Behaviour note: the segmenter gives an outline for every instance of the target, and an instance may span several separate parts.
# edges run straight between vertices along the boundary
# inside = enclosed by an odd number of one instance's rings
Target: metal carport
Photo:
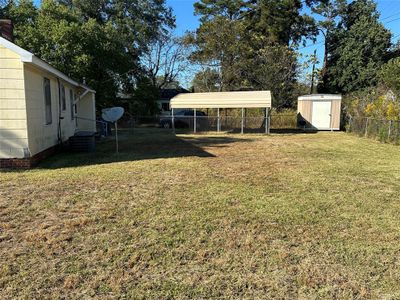
[[[244,133],[244,110],[247,108],[265,108],[265,133],[269,134],[270,130],[270,111],[272,104],[272,96],[270,91],[241,91],[237,92],[224,92],[202,93],[194,93],[180,94],[171,99],[170,105],[171,109],[172,125],[174,128],[174,109],[194,109],[194,132],[196,132],[196,109],[205,109],[210,108],[217,109],[217,131],[219,132],[221,127],[220,124],[220,109],[231,108],[238,108],[242,109],[241,128],[241,133]]]

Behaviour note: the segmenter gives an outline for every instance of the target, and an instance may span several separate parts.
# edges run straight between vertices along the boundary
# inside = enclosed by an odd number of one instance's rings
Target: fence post
[[[194,123],[193,121],[194,126],[193,124],[194,128],[194,133],[196,133],[197,129],[197,117],[196,119],[197,115],[197,111],[198,110],[194,109],[194,121],[193,119]]]
[[[392,120],[389,120],[388,136],[388,138],[389,142],[390,140],[390,139],[392,128]]]
[[[349,121],[348,132],[352,132],[352,116],[349,116]]]
[[[218,107],[217,112],[217,132],[220,132],[220,127],[221,129],[220,124],[220,110]]]
[[[369,136],[368,135],[368,128],[369,118],[366,118],[365,134],[365,137]]]
[[[244,132],[244,108],[242,108],[241,124],[241,134],[245,133]]]
[[[172,119],[171,117],[172,126],[172,129],[175,134],[175,124],[174,120],[175,122],[174,117],[174,110],[172,107],[171,112]]]
[[[397,130],[396,128],[396,133],[395,142],[397,143],[399,142],[400,134],[400,121],[395,121],[397,126],[396,125]]]

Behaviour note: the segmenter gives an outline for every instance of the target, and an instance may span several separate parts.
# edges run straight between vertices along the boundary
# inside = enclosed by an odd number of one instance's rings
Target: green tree
[[[273,104],[275,108],[280,109],[294,107],[296,99],[294,92],[296,85],[299,66],[297,59],[297,53],[292,49],[285,45],[281,45],[273,43],[253,52],[255,53],[246,61],[243,74],[251,88],[257,90],[271,90],[274,97],[274,101]]]
[[[222,17],[232,21],[237,20],[242,17],[242,13],[246,11],[249,6],[248,1],[238,0],[200,0],[194,4],[195,14],[201,16],[201,22],[204,23],[208,21],[212,20],[217,17]]]
[[[195,92],[216,92],[220,90],[220,84],[221,86],[219,72],[214,69],[209,68],[205,68],[205,69],[196,73],[194,78],[192,82],[192,86],[193,86]]]
[[[314,20],[303,12],[304,5],[314,5],[320,1],[276,0],[202,0],[195,4],[196,14],[200,16],[201,23],[190,41],[195,45],[195,50],[191,57],[194,61],[211,70],[214,74],[206,73],[198,73],[195,79],[198,84],[205,81],[207,85],[217,87],[221,90],[235,90],[268,89],[273,91],[275,98],[274,104],[278,107],[284,107],[291,106],[293,102],[293,90],[297,79],[298,71],[297,56],[293,50],[306,37],[313,37],[316,33],[316,28]],[[214,80],[214,84],[210,85],[208,79]],[[207,76],[214,75],[218,71],[218,76]]]
[[[244,15],[247,11],[249,5],[248,1],[238,0],[201,0],[194,4],[196,15],[200,16],[201,24],[192,37],[191,42],[195,48],[193,53],[191,59],[202,66],[205,70],[210,69],[207,72],[199,75],[211,75],[210,70],[215,74],[218,71],[218,81],[214,85],[220,91],[242,89],[244,80],[242,73],[242,63],[249,50]]]
[[[391,45],[391,34],[379,20],[376,3],[371,0],[357,0],[349,4],[340,14],[341,20],[337,27],[331,33],[329,39],[328,52],[329,50],[327,77],[325,81],[327,91],[334,92],[349,92],[373,86],[377,83],[377,74],[384,62],[388,51]]]
[[[9,1],[5,0],[0,3],[0,19],[12,19],[13,23],[18,25],[14,30],[14,35],[18,37],[22,35],[26,29],[28,27],[33,25],[36,19],[38,11],[31,0],[21,0],[17,3],[14,1]]]
[[[248,45],[245,41],[245,26],[243,22],[239,20],[232,20],[222,16],[217,16],[211,20],[204,22],[197,30],[190,40],[195,49],[190,58],[202,66],[211,68],[219,72],[220,82],[220,90],[234,90],[242,87],[242,81],[240,64],[243,60],[244,55],[248,52]]]
[[[322,35],[324,40],[324,52],[323,65],[319,75],[318,90],[320,92],[325,92],[328,78],[327,74],[329,66],[328,63],[329,49],[331,33],[338,25],[338,17],[342,11],[346,8],[347,4],[347,0],[326,0],[318,3],[314,6],[312,6],[312,12],[319,16],[323,18],[317,22],[317,26],[318,30]]]
[[[379,77],[382,84],[392,91],[392,92],[396,94],[397,98],[400,103],[400,57],[390,60],[389,62],[382,66],[382,68],[379,73]]]
[[[313,37],[317,34],[317,30],[314,18],[307,14],[303,13],[304,3],[310,5],[316,1],[286,0],[250,0],[250,8],[245,18],[248,20],[248,29],[261,35],[268,38],[268,41],[288,46],[298,45],[302,41],[304,37]]]
[[[111,105],[116,97],[117,92],[124,86],[135,86],[138,78],[142,78],[143,70],[139,59],[149,43],[165,30],[174,25],[174,19],[170,8],[166,7],[164,0],[151,0],[147,1],[135,0],[103,0],[99,1],[87,0],[44,0],[39,8],[35,8],[32,1],[24,0],[20,1],[10,1],[3,9],[3,14],[13,20],[15,24],[16,38],[15,42],[22,47],[30,50],[43,59],[73,78],[80,81],[84,80],[97,91],[97,103],[101,106]]]
[[[159,109],[157,105],[156,101],[160,99],[160,89],[154,86],[150,78],[146,77],[142,77],[137,80],[136,88],[134,92],[133,96],[128,103],[130,112],[137,115],[141,116],[152,115],[159,113]]]

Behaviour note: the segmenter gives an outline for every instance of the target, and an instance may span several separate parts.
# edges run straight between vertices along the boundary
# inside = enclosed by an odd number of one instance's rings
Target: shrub
[[[400,120],[400,97],[397,97],[392,91],[382,87],[378,88],[370,89],[350,94],[345,98],[344,107],[347,114],[353,117],[360,118],[367,117],[385,120]]]

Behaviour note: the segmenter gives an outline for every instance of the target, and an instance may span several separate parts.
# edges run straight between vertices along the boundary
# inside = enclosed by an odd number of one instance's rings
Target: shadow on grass
[[[306,130],[295,128],[284,128],[280,129],[271,129],[270,132],[272,134],[280,134],[284,135],[286,134],[290,135],[301,134],[314,134],[318,133],[318,130],[314,129],[304,129]],[[245,128],[244,130],[244,134],[265,134],[265,129],[263,128]],[[226,132],[234,134],[238,134],[242,133],[240,128],[236,128],[228,131]]]
[[[314,129],[277,129],[271,129],[271,133],[274,134],[287,134],[291,135],[298,134],[314,134],[318,133],[318,130]]]
[[[73,167],[121,162],[163,158],[194,157],[215,157],[214,155],[204,150],[203,147],[227,147],[228,144],[239,142],[251,142],[248,138],[244,139],[225,136],[218,137],[208,136],[201,137],[195,136],[192,137],[188,136],[183,138],[161,129],[140,129],[133,132],[128,130],[121,130],[119,133],[119,154],[115,154],[115,141],[113,136],[97,142],[96,147],[96,151],[92,153],[72,153],[67,150],[49,158],[39,164],[38,168],[48,169],[52,169]]]

